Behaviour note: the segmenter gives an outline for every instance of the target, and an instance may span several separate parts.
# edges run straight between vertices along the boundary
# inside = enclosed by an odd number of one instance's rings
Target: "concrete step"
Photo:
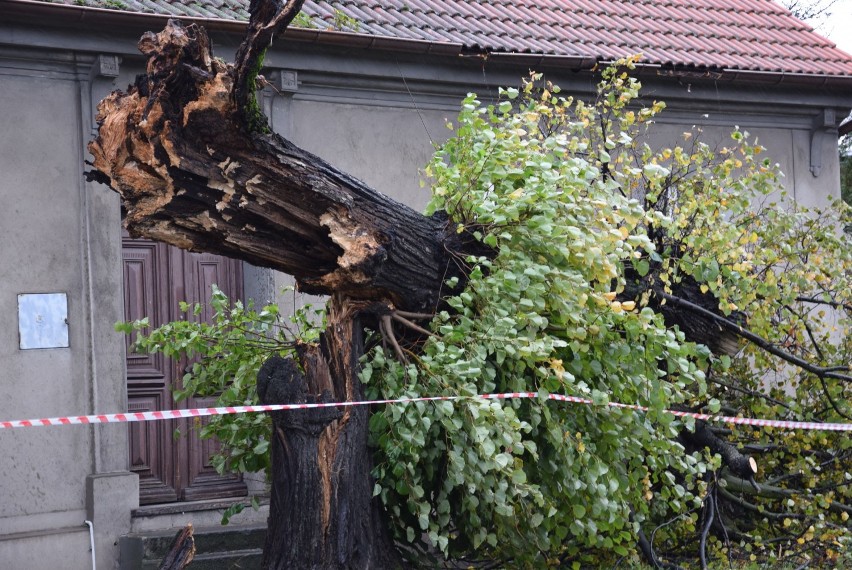
[[[187,568],[191,570],[249,570],[260,569],[261,555],[267,527],[256,525],[229,525],[221,527],[198,528],[194,530],[196,553],[192,563]],[[179,529],[172,530],[130,534],[120,538],[120,569],[125,570],[156,570],[167,552]]]

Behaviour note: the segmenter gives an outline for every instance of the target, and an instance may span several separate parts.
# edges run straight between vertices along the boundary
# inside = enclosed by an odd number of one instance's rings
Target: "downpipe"
[[[90,542],[91,557],[92,563],[92,570],[97,570],[96,561],[96,557],[94,537],[94,530],[93,523],[89,520],[85,520],[84,523],[88,526],[89,530]]]

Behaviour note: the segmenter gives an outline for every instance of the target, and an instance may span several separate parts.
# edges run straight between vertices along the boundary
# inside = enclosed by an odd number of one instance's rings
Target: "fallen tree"
[[[799,297],[848,309],[848,255],[840,254],[831,234],[776,214],[748,214],[749,197],[772,187],[772,171],[753,160],[758,147],[743,144],[720,160],[703,146],[653,154],[629,136],[657,110],[627,111],[639,88],[618,68],[605,73],[598,107],[575,106],[532,80],[522,94],[510,89],[496,109],[467,99],[456,136],[429,167],[436,181],[432,216],[421,216],[269,131],[253,97],[264,50],[295,16],[302,3],[252,1],[248,34],[232,66],[214,58],[204,29],[171,21],[163,32],[143,36],[139,48],[148,58],[147,71],[127,93],[113,93],[100,107],[92,176],[121,194],[128,232],[185,248],[228,255],[293,274],[304,292],[331,294],[326,329],[316,342],[293,342],[294,358],[270,358],[259,372],[256,394],[267,403],[361,400],[369,394],[387,396],[539,390],[642,403],[649,412],[597,409],[548,410],[537,402],[469,402],[426,409],[368,411],[363,407],[324,411],[275,413],[271,438],[273,492],[264,567],[382,568],[404,565],[394,540],[409,543],[416,554],[504,559],[521,564],[626,556],[636,540],[653,564],[662,563],[641,526],[672,512],[679,516],[701,508],[699,551],[704,563],[711,529],[733,529],[741,515],[721,506],[714,465],[757,486],[758,462],[707,426],[676,423],[666,408],[712,409],[731,402],[718,389],[735,370],[729,359],[747,342],[775,359],[804,369],[841,416],[850,374],[839,363],[850,351],[801,316]],[[806,247],[803,263],[824,276],[819,297],[805,297],[806,279],[755,290],[755,280],[771,281],[779,261],[756,253],[752,236],[768,221],[788,223],[784,240],[819,240],[821,261]],[[734,386],[757,403],[778,395],[742,379]],[[788,345],[781,345],[771,326],[789,324]],[[849,458],[842,445],[833,457],[840,463]],[[758,371],[770,361],[748,357]],[[816,349],[803,349],[802,338],[811,338]],[[735,175],[746,162],[750,176]]]

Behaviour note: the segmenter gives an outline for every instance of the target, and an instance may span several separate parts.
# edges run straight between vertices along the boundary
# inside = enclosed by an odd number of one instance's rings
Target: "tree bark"
[[[364,406],[344,408],[324,408],[273,413],[272,460],[274,465],[269,523],[262,567],[270,569],[311,568],[399,568],[401,561],[384,526],[382,507],[372,495],[372,459],[367,445],[368,411]],[[273,357],[264,364],[258,376],[258,392],[263,403],[310,403],[320,401],[356,401],[362,399],[361,385],[357,378],[358,360],[365,350],[359,316],[364,306],[336,295],[330,304],[327,328],[317,345],[300,345],[301,370],[293,359]]]
[[[187,524],[184,528],[177,533],[171,544],[168,552],[159,566],[159,570],[182,570],[191,563],[196,552],[192,524]]]

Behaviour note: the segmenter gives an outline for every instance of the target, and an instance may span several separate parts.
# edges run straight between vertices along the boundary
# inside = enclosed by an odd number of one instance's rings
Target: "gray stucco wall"
[[[0,21],[0,298],[0,420],[122,411],[126,406],[123,338],[111,326],[123,317],[120,213],[117,195],[82,180],[85,145],[92,133],[92,105],[115,87],[124,87],[143,66],[134,46],[143,29],[91,29],[82,24],[56,26]],[[412,54],[393,54],[309,45],[278,46],[267,55],[272,80],[283,70],[299,74],[296,90],[266,91],[262,99],[275,130],[380,190],[420,210],[429,199],[429,190],[420,186],[420,171],[432,155],[434,145],[450,135],[444,121],[453,119],[465,92],[493,93],[497,85],[518,84],[527,67]],[[134,476],[127,473],[127,429],[123,425],[0,430],[0,568],[84,568],[90,562],[86,518],[95,523],[99,568],[112,568],[117,561],[113,541],[130,527],[130,512],[138,495]],[[684,81],[651,75],[645,78],[647,96],[668,101],[653,142],[668,145],[693,125],[703,125],[707,139],[724,140],[735,124],[757,135],[787,175],[786,183],[799,201],[813,205],[839,193],[836,141],[828,130],[819,137],[823,167],[819,177],[811,175],[811,140],[815,118],[826,108],[850,108],[850,97],[818,89],[748,86]],[[68,295],[70,348],[24,351],[18,349],[17,294],[60,291]],[[275,298],[290,307],[294,300],[277,292],[289,279],[264,269],[246,268],[246,294],[263,301]],[[589,94],[594,82],[590,76],[551,69],[548,75],[568,93]],[[117,78],[104,73],[96,57],[102,54],[124,58]],[[224,35],[214,37],[217,54],[229,59],[237,39]],[[43,557],[34,563],[34,550]]]
[[[121,287],[120,213],[117,197],[103,188],[90,187],[83,180],[84,141],[91,129],[90,100],[92,58],[0,49],[0,195],[4,199],[0,214],[0,315],[0,379],[3,420],[90,414],[100,411],[125,409],[123,340],[111,327],[123,314]],[[86,484],[94,474],[119,473],[127,469],[126,426],[77,426],[0,430],[0,566],[8,568],[83,568],[90,564],[89,536],[84,521],[94,519],[105,560],[111,557],[112,516],[96,515],[100,507],[99,487]],[[63,293],[67,296],[68,348],[19,349],[18,294]],[[135,493],[135,476],[124,473],[122,494]],[[122,498],[115,504],[125,508],[133,502]]]

